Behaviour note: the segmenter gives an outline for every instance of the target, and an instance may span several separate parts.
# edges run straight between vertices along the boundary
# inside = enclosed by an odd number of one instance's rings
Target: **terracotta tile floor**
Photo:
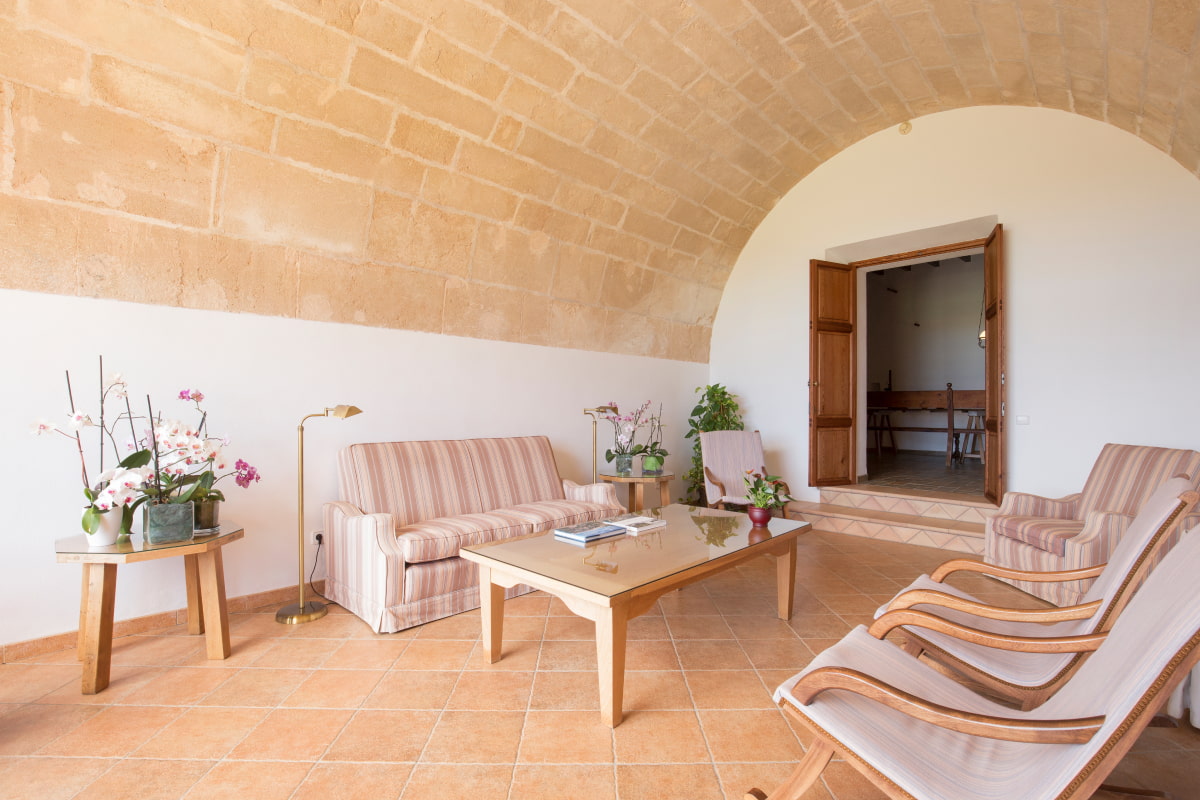
[[[557,601],[538,593],[507,602],[505,657],[495,666],[483,662],[477,613],[469,613],[394,635],[379,636],[339,608],[320,621],[295,627],[274,624],[272,608],[232,616],[233,656],[225,661],[206,661],[201,640],[173,627],[116,641],[112,685],[97,697],[78,694],[80,672],[71,650],[0,666],[0,798],[50,800],[58,798],[175,798],[476,800],[739,799],[748,787],[776,788],[802,754],[808,736],[792,729],[769,699],[773,688],[856,624],[910,579],[949,557],[943,551],[816,532],[801,541],[795,614],[786,624],[773,616],[774,566],[766,558],[670,595],[630,626],[625,722],[613,731],[599,724],[593,634]],[[1114,777],[1123,785],[1168,789],[1181,799],[1200,797],[1200,732],[1185,728],[1149,728]],[[811,800],[871,800],[882,796],[844,763],[833,763]],[[1013,589],[981,579],[963,586],[995,600],[1014,595]],[[868,583],[874,588],[868,595],[853,587]]]

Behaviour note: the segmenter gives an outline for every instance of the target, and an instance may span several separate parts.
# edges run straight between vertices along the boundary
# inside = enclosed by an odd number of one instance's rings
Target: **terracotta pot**
[[[772,510],[768,508],[762,508],[753,506],[749,506],[746,511],[755,527],[766,527],[772,515]]]

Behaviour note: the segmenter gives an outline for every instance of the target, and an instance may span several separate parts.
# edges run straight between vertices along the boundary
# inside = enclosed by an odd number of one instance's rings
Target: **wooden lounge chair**
[[[747,471],[754,471],[767,476],[764,453],[760,431],[716,431],[700,433],[701,453],[705,483],[705,498],[709,507],[724,509],[727,503],[738,505],[749,505],[751,501],[747,494],[745,479]],[[785,482],[782,488],[784,494],[791,494]]]
[[[1084,800],[1099,788],[1188,671],[1200,661],[1200,594],[1195,589],[1195,577],[1200,571],[1200,536],[1189,536],[1175,547],[1149,577],[1099,646],[1055,696],[1033,711],[1016,710],[979,696],[965,686],[858,627],[777,689],[774,696],[786,715],[815,734],[815,739],[792,775],[769,800],[800,800],[835,754],[841,756],[890,797],[911,800]],[[761,800],[767,796],[755,788],[746,797]]]
[[[1020,572],[971,560],[951,560],[930,575],[921,577],[880,610],[870,632],[879,639],[900,627],[908,639],[905,649],[917,656],[923,652],[933,659],[976,680],[1026,709],[1036,707],[1057,691],[1099,641],[1094,635],[1110,629],[1154,564],[1177,538],[1174,531],[1198,499],[1188,479],[1174,478],[1163,484],[1140,509],[1106,565],[1076,571],[1044,573]],[[1096,578],[1079,605],[1062,608],[1027,610],[990,606],[943,582],[948,575],[963,571],[1042,582],[1073,580],[1083,576]]]

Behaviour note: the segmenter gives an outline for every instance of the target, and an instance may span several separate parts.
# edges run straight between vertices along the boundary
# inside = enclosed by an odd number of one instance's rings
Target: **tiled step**
[[[788,516],[810,522],[818,529],[884,540],[915,544],[980,555],[984,548],[984,525],[986,518],[995,512],[996,507],[985,500],[961,496],[951,497],[924,492],[907,492],[890,488],[852,486],[821,489],[821,502],[793,501],[788,504]]]

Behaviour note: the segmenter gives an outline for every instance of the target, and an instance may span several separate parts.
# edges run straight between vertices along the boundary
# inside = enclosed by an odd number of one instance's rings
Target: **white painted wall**
[[[711,380],[724,383],[742,397],[750,425],[761,428],[773,462],[805,500],[818,497],[807,485],[809,261],[835,246],[995,214],[1005,229],[1008,344],[1008,489],[1058,496],[1079,489],[1103,443],[1113,441],[1200,449],[1200,420],[1195,412],[1200,376],[1194,365],[1200,326],[1196,305],[1200,292],[1200,182],[1163,153],[1115,127],[1065,112],[1032,108],[978,106],[915,119],[911,135],[885,130],[833,157],[794,188],[756,230],[731,275],[716,320],[711,351]],[[1029,416],[1029,425],[1012,425],[1015,415]]]
[[[227,593],[232,597],[296,584],[296,427],[302,416],[342,402],[357,404],[366,413],[346,420],[314,419],[306,424],[306,525],[311,531],[321,528],[321,504],[337,495],[335,450],[351,442],[539,434],[550,436],[562,476],[583,483],[590,479],[591,422],[581,410],[612,400],[630,408],[648,399],[664,403],[669,468],[681,474],[691,458],[683,438],[696,387],[706,382],[705,365],[373,328],[189,310],[0,290],[0,337],[5,343],[0,360],[6,390],[0,393],[0,485],[8,518],[0,567],[0,644],[75,630],[79,603],[79,567],[55,564],[53,540],[78,533],[81,486],[72,442],[29,435],[30,423],[40,417],[58,419],[67,412],[64,370],[71,369],[78,405],[94,409],[97,354],[129,380],[133,399],[150,395],[168,414],[186,407],[171,400],[185,387],[205,392],[211,432],[231,436],[230,452],[260,468],[264,480],[246,491],[230,484],[222,517],[244,524],[248,535],[225,552]],[[186,604],[180,559],[170,559],[119,568],[116,608],[117,620],[181,608]],[[600,462],[612,434],[600,423]]]
[[[894,391],[937,391],[952,383],[956,390],[984,390],[985,353],[977,344],[983,286],[983,256],[979,254],[965,262],[956,257],[941,259],[937,268],[924,261],[905,268],[893,268],[860,276],[860,286],[865,286],[867,314],[860,314],[860,337],[866,339],[865,385],[868,390],[887,388],[890,369]],[[944,452],[946,444],[945,434],[902,432],[895,434],[899,449]],[[936,427],[945,425],[945,412],[891,412],[892,426]],[[966,426],[966,413],[959,413],[957,425]],[[866,472],[860,462],[859,474]]]

